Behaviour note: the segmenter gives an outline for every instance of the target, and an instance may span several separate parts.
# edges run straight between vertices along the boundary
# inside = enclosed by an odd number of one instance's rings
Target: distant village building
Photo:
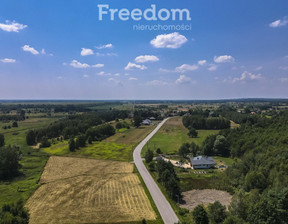
[[[146,119],[142,121],[142,124],[145,125],[152,125],[152,121],[150,119]]]
[[[210,168],[215,166],[216,164],[213,158],[212,157],[198,156],[196,157],[194,157],[190,158],[190,162],[192,167],[194,168],[192,169],[210,169]]]

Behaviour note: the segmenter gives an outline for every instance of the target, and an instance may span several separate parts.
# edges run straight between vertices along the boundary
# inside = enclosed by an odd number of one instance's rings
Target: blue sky
[[[288,98],[288,0],[204,0],[184,0],[178,1],[154,0],[75,0],[71,1],[59,0],[42,1],[30,0],[1,0],[0,15],[0,99],[7,99],[176,99],[210,99],[264,97],[275,97]],[[170,13],[172,9],[187,9],[192,20],[178,20],[172,21],[172,15],[168,20],[146,21],[143,15],[141,21],[136,21],[130,16],[127,21],[122,21],[115,13],[115,20],[111,21],[109,13],[99,20],[99,6],[104,3],[111,9],[127,9],[130,13],[137,8],[143,12],[154,3],[157,12],[165,7]],[[159,26],[171,26],[171,30],[135,30],[136,25]],[[175,30],[176,25],[187,25],[187,30]]]

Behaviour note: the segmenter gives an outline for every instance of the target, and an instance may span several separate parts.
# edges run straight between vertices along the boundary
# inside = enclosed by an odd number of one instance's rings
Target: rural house
[[[214,166],[216,165],[216,164],[213,158],[212,157],[198,156],[196,157],[194,157],[190,158],[190,162],[192,167],[194,168],[192,169],[209,169]]]
[[[152,121],[150,119],[146,119],[144,120],[143,120],[142,124],[145,125],[152,125]]]

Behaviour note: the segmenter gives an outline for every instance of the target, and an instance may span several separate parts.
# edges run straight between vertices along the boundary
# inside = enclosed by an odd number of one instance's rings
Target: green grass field
[[[50,155],[65,156],[71,156],[91,158],[98,159],[122,161],[131,161],[132,159],[132,148],[130,145],[124,144],[120,144],[109,142],[93,142],[92,144],[88,144],[86,147],[82,147],[74,152],[70,152],[69,149],[68,141],[62,141],[64,142],[59,142],[55,144],[48,148],[44,148],[40,150]]]
[[[220,132],[217,130],[198,130],[198,137],[196,138],[191,138],[187,135],[188,131],[188,129],[186,129],[182,123],[182,117],[175,117],[170,119],[161,127],[161,128],[152,138],[149,142],[148,144],[150,149],[154,149],[160,148],[162,152],[166,154],[170,154],[177,153],[179,148],[182,144],[187,142],[189,143],[194,142],[199,145],[201,145],[208,135],[216,134]],[[142,150],[142,155],[144,155],[146,150]],[[146,144],[145,149],[148,148]]]
[[[25,200],[38,188],[38,181],[41,175],[45,165],[49,157],[45,152],[38,151],[33,149],[26,144],[26,132],[31,129],[35,129],[44,126],[48,125],[56,120],[53,118],[37,118],[33,119],[30,119],[23,121],[18,122],[19,128],[1,129],[0,132],[4,134],[5,138],[5,145],[11,145],[16,144],[21,147],[21,151],[23,155],[21,162],[22,167],[19,171],[23,174],[12,181],[5,181],[0,182],[0,206],[6,203],[10,203],[15,202],[22,198]],[[6,123],[0,122],[0,127],[8,124]]]

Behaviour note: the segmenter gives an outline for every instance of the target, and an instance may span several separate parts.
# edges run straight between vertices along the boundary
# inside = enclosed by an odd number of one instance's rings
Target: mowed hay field
[[[140,221],[145,218],[147,220],[155,220],[156,216],[142,186],[137,174],[133,173],[133,164],[126,162],[109,161],[90,159],[52,156],[48,161],[40,180],[42,184],[28,200],[25,206],[29,209],[30,215],[30,224],[59,223],[124,223]]]

